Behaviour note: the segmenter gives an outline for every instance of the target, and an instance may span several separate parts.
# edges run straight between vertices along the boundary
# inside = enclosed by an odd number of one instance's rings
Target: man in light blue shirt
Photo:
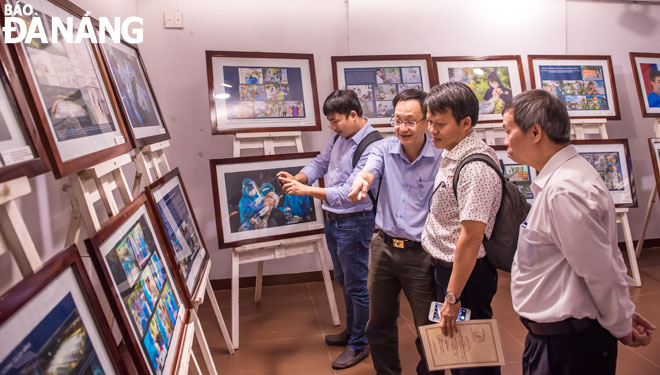
[[[322,200],[325,217],[325,236],[334,267],[334,277],[342,286],[346,308],[347,329],[338,334],[326,336],[325,340],[328,345],[347,346],[345,350],[332,364],[332,368],[339,369],[351,367],[365,358],[369,352],[365,330],[369,314],[369,297],[367,285],[369,246],[374,230],[374,213],[371,198],[357,204],[347,197],[356,173],[364,167],[370,151],[376,143],[370,143],[365,149],[354,168],[353,162],[354,154],[363,140],[362,146],[381,138],[380,134],[372,128],[367,119],[362,117],[362,109],[356,94],[349,90],[337,90],[329,95],[324,104],[323,111],[336,135],[332,137],[325,149],[295,176],[283,171],[277,174],[283,186],[283,191],[290,195],[310,196]],[[325,188],[304,185],[311,183],[325,175]]]
[[[399,295],[402,288],[411,306],[416,327],[428,324],[428,312],[435,295],[433,275],[433,266],[430,255],[424,251],[421,245],[421,238],[429,208],[429,202],[433,189],[434,180],[440,164],[442,150],[435,148],[426,134],[427,123],[425,101],[427,94],[420,90],[410,89],[398,94],[393,100],[394,112],[391,122],[398,138],[389,138],[377,144],[372,151],[364,168],[355,178],[349,197],[357,201],[365,199],[366,193],[374,181],[381,180],[376,222],[381,232],[371,241],[371,256],[368,282],[370,297],[370,314],[367,332],[374,366],[378,374],[402,374],[398,351],[397,319],[399,315]],[[421,358],[417,366],[417,374],[428,374],[428,369],[424,360],[421,343],[418,337],[415,342]]]

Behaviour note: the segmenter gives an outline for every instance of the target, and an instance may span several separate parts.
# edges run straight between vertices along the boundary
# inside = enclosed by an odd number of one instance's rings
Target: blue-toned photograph
[[[584,111],[597,110],[608,110],[609,108],[605,82],[603,78],[603,70],[601,66],[560,65],[540,65],[539,69],[542,87],[543,89],[556,95],[565,103],[568,110],[580,110]]]

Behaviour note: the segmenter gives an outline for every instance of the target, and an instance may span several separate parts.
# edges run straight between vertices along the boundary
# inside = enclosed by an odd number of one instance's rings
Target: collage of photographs
[[[225,67],[225,81],[232,86],[230,95],[227,105],[228,119],[282,118],[305,118],[305,111],[300,68],[248,67]]]
[[[548,66],[542,65],[539,67],[542,86],[543,89],[556,95],[566,104],[568,110],[609,110],[606,87],[604,79],[602,67],[598,66],[573,65],[559,66]]]
[[[621,159],[619,153],[593,152],[580,152],[580,155],[584,157],[598,172],[610,191],[623,191],[625,188],[625,181],[623,177],[621,163]]]
[[[523,195],[527,199],[533,199],[533,194],[531,189],[531,185],[532,181],[529,166],[517,164],[504,164],[504,168],[503,173],[507,180],[515,185],[518,189]]]
[[[455,81],[464,83],[470,87],[475,93],[479,102],[479,114],[501,114],[505,104],[513,99],[513,93],[511,89],[511,78],[509,68],[505,66],[499,67],[448,67],[449,81]]]
[[[421,90],[425,89],[423,86],[420,66],[409,66],[405,67],[358,68],[348,68],[344,70],[346,89],[355,91],[361,103],[364,118],[379,118],[390,117],[394,114],[394,109],[392,105],[392,99],[399,93],[405,90],[413,88]]]
[[[158,255],[155,239],[146,222],[145,216],[141,216],[131,228],[106,256],[106,260],[120,292],[126,310],[130,312],[133,327],[142,344],[143,349],[148,355],[152,368],[156,374],[160,374],[164,366],[169,345],[176,322],[178,311],[178,305],[172,292],[169,279],[166,273],[162,261]]]

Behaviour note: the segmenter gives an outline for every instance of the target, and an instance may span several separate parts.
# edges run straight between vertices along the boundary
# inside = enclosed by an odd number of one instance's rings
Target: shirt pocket
[[[520,228],[517,251],[514,261],[515,263],[516,261],[521,270],[528,269],[539,266],[551,254],[556,251],[556,246],[550,239],[548,235],[531,229],[524,226],[524,223]]]

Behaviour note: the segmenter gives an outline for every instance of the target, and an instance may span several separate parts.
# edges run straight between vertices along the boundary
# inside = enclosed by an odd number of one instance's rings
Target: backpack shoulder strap
[[[374,130],[362,139],[355,150],[353,154],[352,163],[353,168],[355,168],[367,147],[371,144],[384,138],[378,130]]]
[[[495,163],[495,162],[490,156],[480,153],[476,154],[472,154],[464,158],[459,164],[457,168],[453,177],[453,191],[456,198],[457,198],[457,186],[459,181],[460,173],[464,166],[472,162],[476,161],[480,161],[485,163],[495,171],[498,175],[502,181],[502,187],[504,191],[504,185],[506,182],[506,180],[502,173]]]
[[[339,134],[335,134],[333,141],[333,147],[334,145],[337,141],[339,137]]]

